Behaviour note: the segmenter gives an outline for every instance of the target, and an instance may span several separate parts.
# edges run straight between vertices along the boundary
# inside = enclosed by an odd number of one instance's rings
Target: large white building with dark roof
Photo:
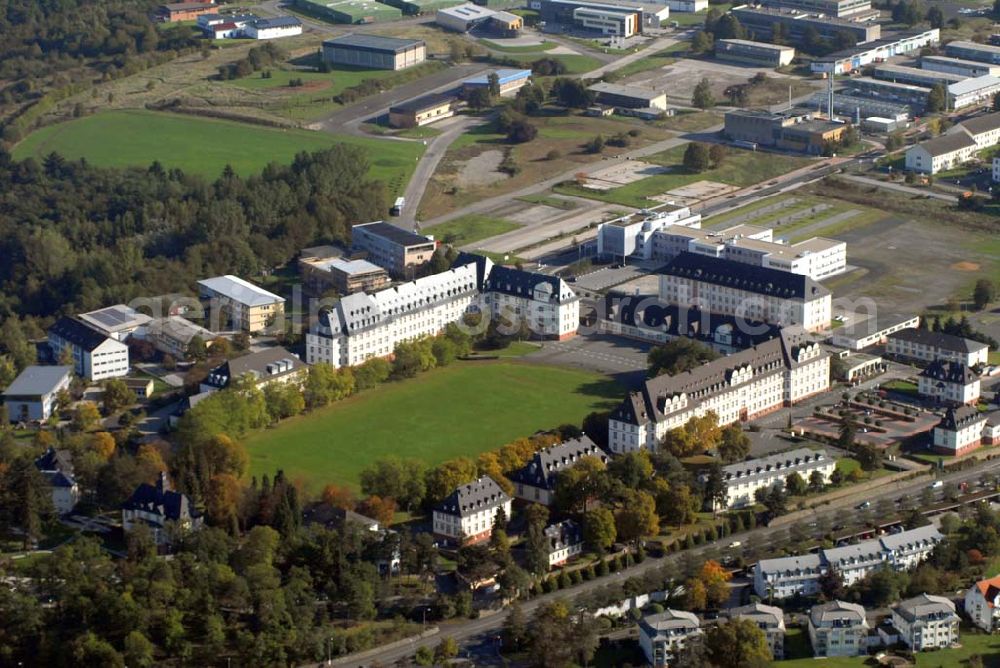
[[[357,293],[343,297],[336,305],[320,314],[318,321],[306,338],[307,363],[325,362],[335,367],[358,365],[373,357],[389,357],[398,343],[440,333],[448,324],[459,322],[470,309],[485,314],[486,320],[498,318],[514,324],[511,334],[517,333],[517,325],[524,323],[533,335],[546,338],[565,339],[575,335],[579,322],[579,299],[567,283],[560,278],[501,266],[482,256],[462,255],[450,270],[391,287],[371,294]]]
[[[981,382],[979,376],[970,367],[958,362],[933,361],[918,375],[918,392],[921,396],[933,399],[943,404],[958,405],[966,405],[978,402],[981,392]]]
[[[738,315],[748,320],[769,322],[785,326],[798,325],[810,332],[826,328],[831,320],[832,298],[830,291],[810,277],[785,271],[688,252],[683,252],[672,260],[660,272],[660,296],[665,302],[682,306],[697,306],[704,310],[722,314]]]
[[[819,472],[825,485],[836,467],[836,462],[824,450],[812,450],[805,447],[728,465],[722,467],[722,476],[726,489],[726,501],[718,507],[723,508],[741,507],[755,504],[755,493],[760,489],[770,489],[779,485],[784,485],[789,475],[796,472],[806,483],[814,473]]]
[[[984,441],[984,435],[990,415],[979,411],[976,406],[963,406],[958,408],[949,408],[939,424],[934,427],[932,436],[933,450],[940,454],[958,456],[966,454],[980,447]]]
[[[887,335],[886,353],[891,356],[911,360],[926,362],[938,361],[955,362],[971,367],[987,363],[989,348],[987,344],[956,336],[923,329],[908,328]]]
[[[683,426],[691,417],[700,417],[711,411],[717,415],[721,425],[750,420],[828,389],[830,384],[830,356],[800,328],[784,328],[778,336],[753,347],[707,363],[686,372],[672,376],[666,374],[646,380],[640,390],[631,392],[611,414],[609,422],[609,447],[613,454],[645,448],[654,451],[668,430]]]
[[[503,512],[506,519],[511,519],[511,499],[490,476],[484,476],[472,482],[460,486],[450,495],[433,509],[432,518],[433,532],[437,535],[454,542],[462,544],[474,543],[489,539],[498,513]]]
[[[393,276],[399,278],[412,278],[417,269],[430,261],[437,247],[433,238],[421,235],[382,221],[376,221],[369,223],[354,225],[352,229],[352,250],[357,253],[365,253],[369,261],[384,268]]]
[[[57,362],[64,358],[71,359],[76,374],[90,382],[125,376],[129,370],[129,351],[127,345],[103,333],[76,319],[64,316],[48,329],[48,343],[52,353],[53,360]]]

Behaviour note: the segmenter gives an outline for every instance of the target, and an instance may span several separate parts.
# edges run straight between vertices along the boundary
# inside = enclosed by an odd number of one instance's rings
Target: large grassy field
[[[512,362],[483,362],[459,362],[403,382],[389,383],[322,410],[281,423],[278,427],[253,434],[245,443],[251,458],[251,474],[259,475],[281,469],[312,492],[331,482],[357,486],[359,473],[373,461],[388,455],[419,458],[431,465],[459,456],[473,456],[532,433],[567,423],[579,424],[589,411],[610,408],[620,400],[623,390],[614,382],[601,375],[574,370]]]
[[[424,148],[421,142],[390,141],[349,136],[337,136],[306,130],[273,128],[214,119],[157,112],[135,110],[102,113],[39,129],[15,147],[14,158],[21,159],[31,156],[40,158],[54,151],[70,159],[85,158],[92,164],[112,167],[145,166],[157,160],[169,169],[174,167],[211,178],[217,177],[228,163],[240,175],[257,174],[268,162],[289,163],[297,152],[322,150],[338,143],[357,145],[368,150],[372,164],[371,175],[388,183],[394,189],[399,182],[404,188]]]

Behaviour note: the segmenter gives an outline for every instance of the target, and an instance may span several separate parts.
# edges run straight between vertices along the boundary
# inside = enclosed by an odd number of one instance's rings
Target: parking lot
[[[578,368],[604,373],[613,377],[627,387],[634,388],[639,386],[646,374],[646,357],[651,345],[625,338],[602,334],[579,335],[569,340],[559,342],[555,341],[545,342],[540,351],[529,355],[525,360]]]

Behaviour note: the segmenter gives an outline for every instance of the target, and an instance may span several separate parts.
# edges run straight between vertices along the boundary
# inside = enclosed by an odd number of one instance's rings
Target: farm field
[[[359,473],[379,457],[391,455],[420,458],[431,465],[459,456],[475,457],[478,453],[498,447],[517,438],[566,423],[579,424],[589,411],[610,409],[623,395],[618,384],[602,375],[575,370],[513,362],[458,362],[403,382],[389,383],[317,412],[282,422],[278,427],[253,434],[245,443],[251,459],[251,474],[259,476],[282,468],[291,479],[302,482],[311,493],[332,482],[357,487]]]
[[[270,128],[214,119],[137,110],[108,112],[42,128],[30,135],[16,146],[13,153],[16,159],[41,158],[54,151],[70,159],[85,158],[93,164],[110,167],[147,166],[156,159],[165,166],[215,179],[228,163],[238,174],[246,176],[258,172],[271,161],[288,164],[297,152],[322,150],[338,143],[360,146],[368,150],[372,164],[370,172],[373,177],[384,181],[394,190],[399,183],[403,189],[424,148],[421,142],[389,141],[348,136],[335,136],[307,130]]]

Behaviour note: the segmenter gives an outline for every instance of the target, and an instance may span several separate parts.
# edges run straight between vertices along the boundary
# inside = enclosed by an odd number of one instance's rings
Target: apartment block
[[[673,654],[692,642],[700,642],[702,634],[698,617],[692,612],[668,609],[663,612],[646,616],[639,623],[639,643],[650,665],[659,668],[674,665]]]
[[[734,619],[746,619],[757,625],[764,633],[771,653],[774,660],[779,661],[784,658],[784,643],[786,631],[784,620],[784,612],[780,608],[760,603],[754,603],[736,608],[729,611],[729,618]]]
[[[284,313],[284,299],[239,277],[230,274],[198,281],[200,299],[210,302],[210,314],[222,313],[226,315],[233,328],[250,333],[261,332],[276,322]]]
[[[716,506],[720,509],[742,507],[754,504],[757,490],[784,486],[788,477],[795,472],[808,483],[814,473],[819,472],[825,485],[836,467],[836,462],[823,450],[812,450],[804,447],[728,465],[722,467],[722,476],[726,489],[726,500]]]
[[[995,577],[978,581],[966,592],[964,599],[964,610],[975,625],[988,633],[992,633],[1000,627],[1000,575]]]
[[[929,362],[937,360],[955,362],[971,367],[987,363],[989,349],[987,344],[956,336],[923,329],[909,328],[887,335],[886,354],[902,359]]]
[[[946,649],[958,642],[960,619],[957,613],[955,604],[947,597],[924,594],[902,601],[891,608],[891,617],[893,625],[899,633],[900,640],[915,652],[931,649]]]
[[[616,454],[646,448],[654,452],[667,430],[683,426],[690,418],[715,412],[721,425],[750,420],[824,391],[830,387],[829,355],[800,328],[785,328],[774,338],[753,347],[713,361],[677,375],[663,375],[646,380],[640,390],[631,392],[611,414],[609,422],[609,449]]]
[[[79,376],[91,382],[125,376],[129,370],[129,351],[126,344],[114,339],[74,318],[64,316],[48,329],[48,343],[52,353],[53,360],[57,362],[64,359],[72,361],[74,372]]]
[[[864,608],[860,605],[837,600],[811,607],[808,621],[808,633],[815,657],[847,657],[867,654],[866,640],[869,628]]]

